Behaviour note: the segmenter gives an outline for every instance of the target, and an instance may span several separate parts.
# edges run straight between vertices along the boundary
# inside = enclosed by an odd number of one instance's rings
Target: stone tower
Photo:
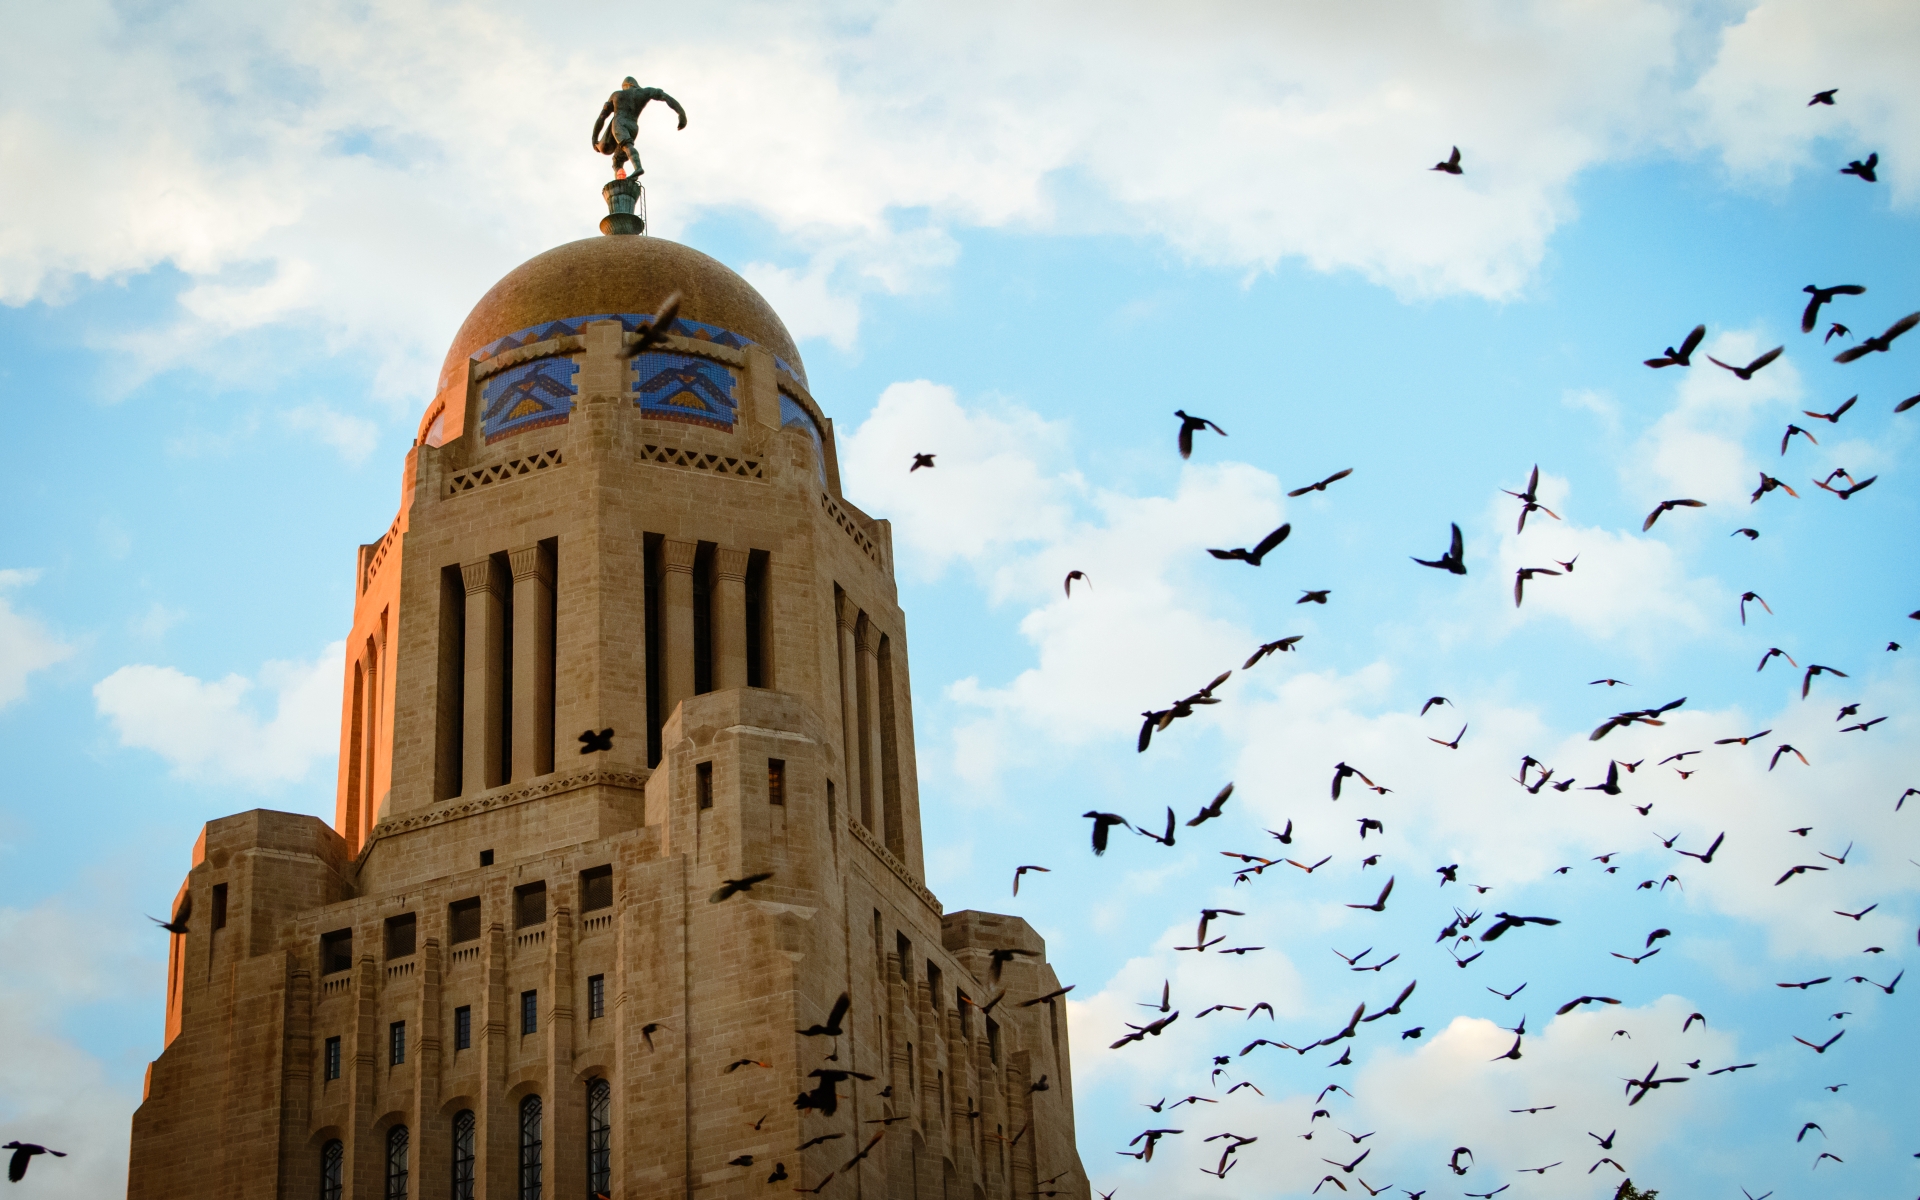
[[[514,269],[479,302],[456,336],[404,470],[397,519],[356,557],[335,823],[262,809],[206,824],[180,895],[189,931],[172,939],[164,1048],[133,1121],[129,1197],[554,1199],[773,1196],[800,1187],[830,1198],[977,1200],[1089,1195],[1075,1146],[1064,1004],[1031,1001],[1060,987],[1037,934],[1018,917],[944,910],[924,882],[905,621],[896,601],[889,527],[842,498],[832,433],[782,321],[746,282],[712,258],[664,239],[614,234],[562,245]],[[639,348],[664,297],[683,297],[665,341]],[[839,1035],[798,1031],[825,1025],[848,996]],[[725,880],[766,879],[721,901]]]

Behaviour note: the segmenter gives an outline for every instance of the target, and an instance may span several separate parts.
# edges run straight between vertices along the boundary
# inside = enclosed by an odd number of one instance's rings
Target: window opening
[[[929,999],[930,1005],[935,1015],[940,1015],[943,1011],[944,989],[942,970],[929,960],[927,964],[927,980],[930,994]]]
[[[478,940],[481,935],[481,897],[476,896],[451,903],[449,907],[449,941],[455,944]]]
[[[485,867],[490,866],[494,864],[494,851],[491,849],[480,851],[479,860],[480,866]]]
[[[460,1006],[454,1010],[454,1038],[456,1051],[471,1048],[472,1016],[471,1006]]]
[[[520,1200],[542,1200],[542,1104],[539,1095],[529,1095],[522,1100],[520,1107]]]
[[[386,1200],[407,1200],[409,1176],[409,1131],[405,1125],[396,1125],[388,1129],[386,1163]]]
[[[537,1012],[537,990],[528,990],[521,993],[521,1031],[523,1036],[536,1033],[538,1029]]]
[[[1000,1031],[997,1022],[989,1016],[984,1022],[987,1036],[990,1062],[996,1065],[1000,1063]]]
[[[442,568],[435,709],[436,737],[434,768],[434,795],[436,800],[452,799],[462,794],[465,652],[465,585],[458,564]]]
[[[321,1183],[320,1192],[321,1200],[342,1200],[344,1184],[344,1143],[334,1138],[323,1145],[321,1152]]]
[[[612,868],[610,864],[583,871],[580,876],[581,906],[583,913],[611,907],[613,903],[613,889]]]
[[[518,886],[514,889],[515,904],[515,929],[544,924],[547,918],[547,899],[545,881]]]
[[[588,1014],[590,1020],[605,1017],[605,975],[593,975],[588,978]]]
[[[713,805],[713,763],[709,761],[696,764],[697,807],[702,810],[711,809]]]
[[[353,963],[352,944],[353,936],[351,928],[323,934],[321,940],[322,974],[332,974],[352,969]]]
[[[700,695],[714,691],[712,628],[713,624],[714,574],[718,547],[712,542],[697,542],[692,578],[694,653],[694,694]]]
[[[403,1065],[406,1060],[406,1021],[391,1022],[389,1028],[389,1066]]]
[[[587,1083],[587,1159],[588,1191],[591,1196],[609,1193],[611,1180],[610,1159],[611,1124],[610,1120],[611,1086],[606,1078],[594,1078]]]
[[[663,534],[643,534],[644,616],[648,744],[648,766],[657,768],[662,756],[661,727],[665,717],[663,710],[664,680],[662,649],[662,577],[664,569]]]
[[[339,1080],[341,1073],[341,1037],[335,1036],[326,1038],[324,1046],[323,1078],[327,1081]]]
[[[899,961],[899,973],[903,982],[912,985],[911,971],[912,945],[909,939],[902,933],[896,932],[896,950]]]
[[[211,924],[212,929],[218,930],[226,927],[228,916],[228,884],[222,883],[213,886]]]
[[[461,1110],[452,1121],[452,1200],[474,1200],[476,1165],[475,1143],[476,1119],[472,1110]]]
[[[386,922],[386,956],[389,960],[408,957],[415,953],[417,923],[416,914],[410,913],[390,918]]]
[[[770,805],[784,806],[786,797],[785,780],[785,761],[778,759],[768,759],[768,797]]]

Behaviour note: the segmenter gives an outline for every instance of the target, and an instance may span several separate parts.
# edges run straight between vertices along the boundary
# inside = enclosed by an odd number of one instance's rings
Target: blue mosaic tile
[[[564,423],[568,420],[577,389],[573,379],[579,367],[572,357],[546,357],[515,365],[497,373],[482,383],[482,430],[487,443],[532,429]]]
[[[553,320],[520,330],[487,343],[471,355],[473,363],[483,362],[503,352],[554,338],[579,334],[586,325],[596,321],[618,320],[626,332],[633,333],[651,321],[651,314],[595,314]],[[674,335],[739,349],[755,344],[749,339],[716,325],[685,319],[676,319],[671,330]],[[804,374],[779,356],[775,356],[775,366],[805,388],[806,382]]]
[[[733,372],[721,364],[693,356],[668,352],[649,352],[633,358],[635,401],[647,417],[678,420],[731,432],[736,419],[735,378]]]
[[[800,426],[808,433],[814,444],[817,474],[822,488],[826,488],[824,441],[822,433],[817,423],[806,409],[792,398],[783,393],[779,397],[782,427]]]

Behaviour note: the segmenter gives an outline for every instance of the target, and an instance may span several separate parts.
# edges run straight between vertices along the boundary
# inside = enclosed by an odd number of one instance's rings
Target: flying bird
[[[613,728],[608,728],[599,731],[587,730],[578,735],[578,741],[582,743],[581,755],[612,750]]]
[[[1297,600],[1295,604],[1314,603],[1325,605],[1331,589],[1324,589],[1320,590],[1304,590],[1301,598]]]
[[[1805,873],[1809,871],[1825,871],[1829,869],[1823,866],[1801,864],[1791,868],[1776,880],[1775,886],[1780,886],[1791,878]]]
[[[747,892],[756,885],[772,878],[774,872],[765,872],[750,875],[740,879],[724,879],[721,887],[715,890],[709,897],[709,903],[720,903],[735,895]]]
[[[1803,414],[1815,419],[1825,420],[1833,424],[1837,424],[1840,417],[1847,411],[1854,406],[1858,399],[1857,393],[1842,403],[1831,413],[1822,413],[1809,410],[1802,410]]]
[[[1199,826],[1202,822],[1222,816],[1222,808],[1234,790],[1234,784],[1229,781],[1210,802],[1199,810],[1195,817],[1185,823],[1189,827]]]
[[[1581,996],[1560,1006],[1556,1011],[1556,1015],[1564,1015],[1576,1008],[1589,1003],[1598,1003],[1612,1005],[1618,1005],[1623,1002],[1618,999],[1601,996]],[[1603,1148],[1608,1148],[1605,1143],[1603,1143]]]
[[[1803,312],[1801,327],[1803,334],[1812,332],[1817,322],[1821,307],[1839,295],[1863,295],[1867,289],[1859,285],[1844,284],[1825,288],[1814,285],[1808,285],[1802,289],[1812,297]]]
[[[1834,668],[1817,664],[1810,664],[1803,677],[1802,700],[1808,696],[1812,679],[1817,675],[1830,674],[1842,678],[1850,677],[1844,672]]]
[[[1545,926],[1553,926],[1562,922],[1555,918],[1520,916],[1503,912],[1494,914],[1499,920],[1482,935],[1480,939],[1483,943],[1498,939],[1510,930],[1530,924]]]
[[[1760,535],[1758,530],[1744,527],[1734,531],[1730,536],[1746,535],[1750,541],[1756,540]]]
[[[1354,471],[1351,467],[1336,472],[1315,483],[1291,490],[1287,494],[1289,498],[1296,498],[1312,492],[1322,492],[1331,484],[1349,476]]]
[[[1808,102],[1808,106],[1823,105],[1831,106],[1835,104],[1834,97],[1839,89],[1835,88],[1816,92]]]
[[[1533,567],[1524,567],[1516,570],[1514,588],[1514,596],[1516,608],[1520,607],[1522,602],[1524,582],[1538,575],[1557,576],[1562,573],[1552,569]]]
[[[172,935],[184,935],[188,933],[188,923],[192,908],[192,897],[190,891],[183,899],[179,907],[174,913],[171,921],[164,921],[150,916],[147,918]]]
[[[1878,152],[1873,152],[1864,160],[1851,160],[1848,165],[1840,169],[1838,173],[1856,176],[1866,182],[1877,182],[1876,170],[1878,162]]]
[[[1415,557],[1411,559],[1420,565],[1445,570],[1457,575],[1467,575],[1467,570],[1464,563],[1462,534],[1458,524],[1451,524],[1451,547],[1437,560],[1422,560]]]
[[[1304,635],[1293,635],[1273,642],[1263,643],[1243,665],[1243,670],[1249,669],[1268,655],[1293,651],[1299,641],[1303,639]]]
[[[1704,864],[1710,864],[1725,838],[1725,831],[1718,835],[1710,846],[1708,851],[1703,854],[1689,851],[1679,851],[1682,855],[1695,858]]]
[[[1676,499],[1661,501],[1656,508],[1648,515],[1643,523],[1643,532],[1648,531],[1661,515],[1680,507],[1701,508],[1706,506],[1705,502],[1694,499]]]
[[[1437,705],[1442,704],[1452,706],[1450,700],[1443,696],[1431,696],[1423,704],[1421,709],[1419,715],[1424,716],[1428,710]]]
[[[1805,765],[1810,765],[1804,754],[1789,744],[1782,744],[1777,747],[1770,759],[1768,770],[1772,771],[1783,754],[1791,753]]]
[[[1222,436],[1227,436],[1226,431],[1208,419],[1189,415],[1182,410],[1176,410],[1174,414],[1181,419],[1182,423],[1178,435],[1178,445],[1180,456],[1184,459],[1190,458],[1193,447],[1193,434],[1206,429],[1211,429]]]
[[[1071,585],[1076,580],[1082,581],[1086,586],[1091,587],[1090,581],[1084,571],[1076,569],[1068,572],[1064,579],[1063,585],[1066,596],[1071,598]]]
[[[1818,1054],[1824,1054],[1828,1048],[1844,1036],[1844,1028],[1822,1043],[1815,1043],[1799,1037],[1795,1035],[1793,1040],[1812,1049]]]
[[[0,1150],[13,1150],[8,1167],[8,1182],[19,1182],[23,1180],[33,1157],[41,1155],[51,1155],[55,1157],[67,1157],[66,1153],[35,1144],[15,1141],[0,1146]]]
[[[1207,552],[1217,559],[1243,561],[1254,567],[1259,567],[1266,554],[1286,540],[1291,530],[1290,523],[1286,523],[1269,533],[1251,550],[1238,547],[1226,550],[1209,548]]]
[[[1889,351],[1894,340],[1920,323],[1920,311],[1901,318],[1880,335],[1868,337],[1837,355],[1834,361],[1841,363],[1852,362],[1870,353]]]
[[[909,473],[925,468],[931,469],[935,467],[935,453],[914,453],[912,464],[909,469]]]
[[[1723,362],[1709,355],[1709,361],[1731,372],[1743,381],[1750,381],[1755,373],[1775,360],[1784,350],[1783,344],[1763,353],[1744,366],[1738,366]]]
[[[1021,878],[1028,871],[1037,871],[1050,874],[1051,869],[1035,865],[1022,865],[1017,867],[1013,882],[1012,895],[1018,896]]]
[[[1461,153],[1457,145],[1452,147],[1450,157],[1446,160],[1435,164],[1429,171],[1442,172],[1457,176],[1463,174],[1463,168],[1461,164]]]
[[[1394,877],[1391,876],[1375,901],[1369,904],[1361,903],[1350,903],[1345,906],[1350,908],[1361,909],[1377,912],[1383,912],[1388,898],[1394,886]]]
[[[1645,365],[1657,369],[1674,365],[1691,366],[1691,354],[1698,348],[1706,333],[1706,325],[1700,324],[1688,333],[1678,350],[1670,346],[1665,349],[1663,356],[1645,360]]]
[[[1539,475],[1539,469],[1536,463],[1532,469],[1529,480],[1524,490],[1520,492],[1502,489],[1504,493],[1522,501],[1516,533],[1524,532],[1527,514],[1536,511],[1545,512],[1548,516],[1556,520],[1560,519],[1555,513],[1538,503],[1537,495]]]
[[[1809,442],[1818,445],[1818,440],[1810,432],[1796,424],[1790,423],[1782,437],[1780,454],[1784,456],[1788,447],[1791,437],[1797,434],[1806,438]]]
[[[802,1037],[824,1036],[837,1038],[844,1035],[843,1023],[850,1009],[850,994],[844,992],[835,1002],[826,1021],[795,1031]]]
[[[1464,723],[1462,729],[1457,733],[1455,738],[1450,741],[1429,737],[1430,741],[1454,750],[1458,749],[1465,732],[1469,726]]]
[[[1760,483],[1750,499],[1750,503],[1755,503],[1766,494],[1776,489],[1782,490],[1794,498],[1798,498],[1798,494],[1791,486],[1780,480],[1760,472]]]
[[[1089,811],[1082,816],[1093,820],[1092,835],[1092,848],[1096,856],[1103,855],[1107,850],[1110,827],[1116,824],[1133,828],[1127,820],[1117,814]]]

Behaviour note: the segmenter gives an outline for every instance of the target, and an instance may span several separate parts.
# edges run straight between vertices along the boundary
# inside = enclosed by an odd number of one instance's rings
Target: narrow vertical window
[[[520,1107],[520,1121],[519,1190],[520,1200],[542,1200],[542,1102],[538,1095],[528,1095],[522,1101]]]
[[[830,831],[832,830],[837,819],[837,801],[835,783],[830,779],[826,782],[827,796],[827,805]]]
[[[877,806],[881,809],[887,847],[899,858],[906,859],[906,834],[901,802],[898,733],[893,656],[890,637],[882,633],[878,639],[876,658],[877,692],[877,710],[875,715],[879,736],[879,761],[876,765],[880,777],[875,788]]]
[[[228,916],[228,884],[222,883],[214,885],[212,892],[212,903],[211,926],[215,931],[226,927]]]
[[[930,960],[927,964],[927,979],[929,990],[929,1004],[936,1015],[943,1013],[944,988],[942,971]]]
[[[326,1081],[338,1080],[341,1075],[341,1039],[337,1036],[325,1039],[323,1075]]]
[[[588,1010],[589,1020],[605,1017],[605,975],[593,975],[588,978]]]
[[[476,1118],[472,1110],[462,1110],[455,1115],[452,1123],[451,1188],[451,1200],[474,1200],[476,1168],[475,1138]]]
[[[389,1129],[387,1137],[385,1176],[385,1200],[407,1200],[409,1177],[409,1131],[405,1125],[395,1125]]]
[[[613,903],[613,887],[612,866],[608,864],[581,872],[580,879],[581,912],[590,912],[611,907]]]
[[[881,912],[875,908],[873,912],[873,947],[876,958],[876,974],[884,978],[885,972],[883,929],[884,922]]]
[[[471,1049],[472,1019],[471,1006],[459,1006],[454,1011],[454,1047],[456,1051]]]
[[[697,807],[702,810],[711,809],[713,805],[713,763],[709,761],[696,764],[696,777]]]
[[[785,783],[785,761],[778,759],[769,759],[767,768],[768,778],[768,797],[770,805],[784,806],[786,794]]]
[[[342,1200],[344,1188],[344,1146],[342,1141],[335,1139],[324,1144],[321,1151],[320,1178],[320,1200]]]
[[[435,748],[433,787],[435,800],[452,799],[462,794],[465,653],[466,633],[465,626],[466,592],[460,568],[456,565],[443,568],[441,579],[435,707]]]
[[[610,1109],[611,1099],[611,1085],[605,1078],[594,1078],[587,1083],[587,1171],[589,1196],[609,1194],[611,1179],[610,1143],[611,1137]]]
[[[989,1017],[985,1019],[985,1027],[987,1036],[990,1062],[996,1066],[1000,1063],[1000,1047],[999,1026],[993,1018]]]
[[[536,1033],[538,1029],[537,1012],[537,990],[528,990],[521,993],[521,1031],[523,1036]]]
[[[406,1021],[391,1022],[389,1028],[389,1066],[403,1065],[406,1060]]]
[[[912,945],[909,939],[902,933],[896,932],[896,951],[899,962],[899,971],[901,979],[904,983],[911,985],[912,981],[911,965],[912,951]]]
[[[769,553],[765,551],[755,550],[750,553],[745,588],[747,685],[758,689],[772,687],[771,652],[771,633],[768,604]]]

